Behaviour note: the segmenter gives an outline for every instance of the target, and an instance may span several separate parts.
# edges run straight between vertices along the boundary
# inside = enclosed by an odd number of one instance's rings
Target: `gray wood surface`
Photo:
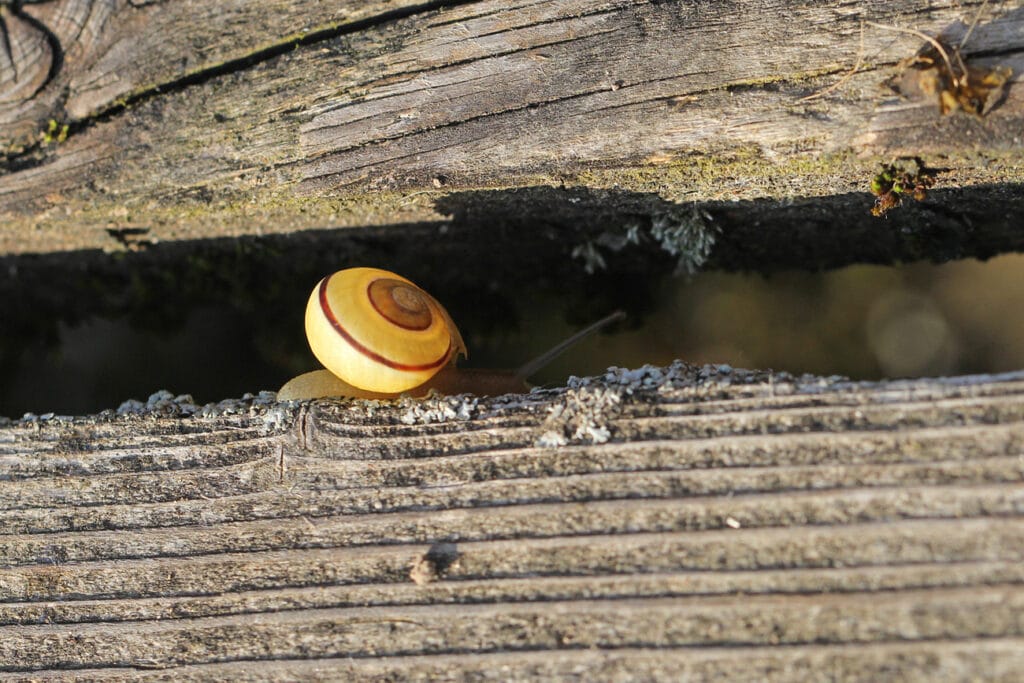
[[[484,400],[456,396],[390,404],[322,402],[298,408],[270,403],[233,405],[236,415],[58,418],[0,427],[0,679],[154,680],[436,679],[699,680],[715,679],[905,681],[1018,680],[1024,659],[1024,375],[1011,375],[857,384],[839,380],[677,365],[670,369],[614,374],[569,389]]]
[[[8,108],[0,110],[0,137],[8,142],[0,182],[0,254],[119,247],[107,229],[142,229],[155,241],[352,226],[405,224],[446,218],[438,206],[452,190],[547,185],[654,192],[669,202],[803,199],[864,195],[880,163],[899,155],[919,155],[942,170],[937,187],[997,191],[962,194],[937,202],[940,215],[979,205],[1002,215],[1021,180],[1020,130],[1024,127],[1024,93],[1015,82],[1024,69],[1024,13],[1019,2],[962,2],[795,2],[788,0],[700,3],[611,0],[403,3],[142,3],[55,0],[20,5],[19,14],[35,16],[64,47],[59,69],[32,98],[23,100],[48,63],[42,34],[4,8],[5,21],[38,42],[36,71],[26,65],[16,88],[6,66]],[[958,42],[975,16],[980,20],[963,52],[974,67],[1005,67],[1015,74],[1004,98],[984,117],[940,115],[934,96],[898,97],[884,82],[904,72],[898,64],[928,44],[919,36],[884,29],[897,26]]]

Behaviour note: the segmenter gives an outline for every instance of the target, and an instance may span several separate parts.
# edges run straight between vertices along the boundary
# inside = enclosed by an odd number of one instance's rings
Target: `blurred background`
[[[677,358],[696,364],[710,363],[870,379],[1024,370],[1024,256],[1013,254],[985,261],[967,260],[944,264],[914,263],[895,267],[858,265],[820,273],[782,272],[769,275],[709,272],[690,277],[653,276],[633,302],[615,302],[595,295],[590,302],[594,318],[611,311],[608,306],[623,305],[631,319],[571,350],[533,378],[534,384],[561,384],[570,375],[597,374],[609,366],[665,365]],[[289,314],[268,314],[220,299],[196,303],[175,314],[175,325],[152,325],[136,316],[90,316],[80,320],[57,322],[45,343],[25,343],[7,351],[0,369],[0,415],[16,418],[25,413],[85,414],[116,407],[127,398],[142,399],[160,389],[192,394],[199,404],[278,387],[290,376],[315,367],[301,328],[301,310],[315,277],[281,293]],[[520,296],[498,292],[448,306],[470,345],[469,366],[514,368],[568,336],[586,322],[567,315],[563,292],[550,282]],[[600,287],[628,289],[606,276]]]
[[[1024,255],[1004,255],[985,262],[968,260],[939,265],[920,263],[891,267],[858,265],[821,273],[787,272],[764,276],[754,274],[704,273],[689,280],[669,280],[658,293],[656,308],[640,328],[599,336],[561,359],[534,378],[540,382],[563,382],[568,374],[596,374],[610,364],[631,367],[648,363],[663,365],[678,357],[694,364],[727,363],[736,367],[784,370],[793,373],[836,374],[858,379],[870,379],[996,372],[1024,369]],[[472,340],[496,358],[509,357],[521,348],[529,355],[541,352],[544,345],[524,333],[499,340]],[[571,329],[552,315],[539,322],[548,341],[571,333]]]

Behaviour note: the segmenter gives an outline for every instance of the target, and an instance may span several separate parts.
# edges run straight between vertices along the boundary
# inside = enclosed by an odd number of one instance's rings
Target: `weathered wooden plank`
[[[981,637],[1018,638],[1024,629],[1021,616],[1024,598],[1018,586],[995,586],[982,590],[909,591],[876,604],[859,594],[769,597],[748,597],[741,602],[712,598],[667,599],[663,598],[504,605],[423,606],[306,611],[141,623],[104,624],[102,630],[83,629],[81,625],[8,626],[0,646],[0,662],[16,662],[19,655],[49,668],[79,668],[90,665],[164,665],[239,660],[335,656],[378,657],[425,654],[454,654],[459,650],[555,650],[622,646],[656,648],[760,645],[767,641],[784,645],[857,643],[955,638],[969,628]],[[29,668],[16,663],[7,670]]]
[[[410,569],[429,547],[412,543],[368,548],[297,549],[213,554],[187,558],[111,559],[69,564],[62,567],[30,565],[3,570],[0,581],[8,601],[2,604],[3,623],[24,623],[161,618],[178,614],[209,615],[284,608],[362,605],[517,602],[528,600],[695,594],[838,592],[1017,582],[1022,555],[1021,523],[977,519],[949,521],[909,521],[895,527],[887,522],[853,523],[832,530],[797,525],[792,528],[693,532],[643,532],[507,541],[468,541],[457,544],[458,560],[443,574],[450,583],[421,588],[410,582]],[[839,558],[844,571],[831,571]]]
[[[619,601],[602,605],[598,603],[526,604],[503,610],[488,606],[377,608],[354,608],[343,613],[336,611],[279,613],[272,619],[255,616],[103,626],[115,638],[103,639],[79,626],[11,627],[0,648],[0,657],[22,652],[50,668],[80,668],[84,665],[172,666],[176,663],[254,660],[261,657],[292,658],[354,655],[358,658],[447,653],[445,642],[495,643],[505,650],[534,650],[604,648],[621,644],[644,648],[751,645],[772,639],[789,646],[931,639],[942,640],[955,636],[968,622],[981,623],[984,637],[1013,638],[1019,633],[1019,605],[1007,590],[911,593],[885,601],[882,606],[866,604],[864,595],[773,599],[749,598],[740,605],[698,600],[686,605],[665,599]],[[147,645],[146,656],[135,654],[135,643]]]
[[[1015,681],[1021,665],[1022,639],[994,639],[983,641],[935,641],[924,646],[918,643],[800,647],[748,648],[725,647],[708,650],[659,651],[635,648],[610,651],[590,650],[398,657],[386,659],[362,659],[342,658],[251,663],[238,662],[174,668],[173,672],[116,669],[65,671],[56,676],[32,673],[27,680],[93,680],[101,676],[106,680],[155,681],[224,679],[246,681],[277,680],[415,680],[419,681],[466,680],[525,681],[543,679],[586,681],[643,679],[648,680],[735,680],[750,678],[770,682],[812,679],[824,672],[839,680],[872,682],[893,677],[893,662],[899,662],[900,680],[924,683],[937,680],[968,680]],[[0,674],[0,680],[26,680],[24,676]]]
[[[313,680],[484,680],[626,680],[638,678],[670,680],[685,676],[688,680],[732,680],[748,677],[766,681],[785,681],[803,678],[812,679],[823,670],[839,680],[866,681],[885,680],[892,672],[892,661],[899,660],[901,680],[926,682],[939,679],[966,680],[973,678],[1013,682],[1019,669],[1020,640],[1008,639],[996,641],[946,641],[940,653],[923,652],[916,644],[894,644],[883,649],[853,645],[782,649],[720,648],[712,652],[674,651],[655,657],[650,649],[581,652],[493,654],[467,657],[463,656],[406,657],[404,661],[336,658],[309,662],[296,660],[253,665],[246,663],[177,668],[173,675],[159,672],[104,670],[101,675],[117,680],[202,680],[211,676],[240,680],[292,680],[297,677]],[[81,677],[88,681],[102,672],[85,671]]]
[[[894,21],[937,34],[951,18],[937,9],[903,6],[894,18],[890,7],[761,2],[754,12],[745,4],[622,3],[617,7],[588,7],[580,17],[580,8],[565,5],[533,26],[518,27],[516,10],[496,13],[474,7],[463,8],[461,22],[443,24],[449,35],[428,39],[444,45],[464,45],[467,35],[484,35],[450,64],[421,63],[408,75],[396,74],[382,87],[341,94],[308,111],[314,117],[300,129],[307,157],[319,159],[305,170],[305,186],[324,187],[365,176],[400,184],[424,174],[441,173],[458,184],[460,177],[476,178],[482,169],[568,170],[571,158],[615,163],[673,154],[686,150],[758,146],[765,155],[793,148],[818,152],[851,150],[851,139],[870,129],[870,146],[885,154],[900,136],[891,129],[895,118],[911,129],[938,122],[930,102],[916,101],[911,123],[903,104],[899,118],[886,110],[888,124],[873,124],[876,114],[861,101],[800,102],[814,90],[815,76],[835,70],[858,54],[858,20]],[[1017,11],[986,29],[976,49],[999,54],[1002,61],[1020,48],[1024,17]],[[863,53],[883,64],[913,53],[913,37],[894,40],[893,34],[870,27],[864,30]],[[1018,102],[1010,104],[982,126],[990,143],[1015,149],[1022,113]],[[959,151],[961,136],[944,134],[941,127],[925,136],[929,146],[912,153]],[[843,93],[863,91],[880,78],[876,68],[868,68]],[[729,196],[745,198],[741,188],[729,188]],[[549,116],[540,116],[534,107],[542,105]]]
[[[1024,119],[1024,94],[1014,85],[985,117],[941,116],[932,98],[901,101],[881,85],[924,43],[920,37],[869,26],[866,21],[961,37],[981,2],[839,3],[655,3],[632,0],[536,2],[471,2],[440,10],[402,5],[409,17],[353,24],[358,30],[324,37],[269,59],[182,82],[182,87],[140,98],[130,109],[95,120],[80,112],[66,141],[11,158],[0,183],[0,212],[10,229],[0,236],[2,253],[50,252],[78,248],[123,248],[106,229],[144,229],[149,241],[442,220],[450,190],[564,184],[657,195],[666,203],[858,196],[870,208],[869,180],[893,154],[915,154],[942,168],[938,188],[978,188],[979,195],[934,195],[957,216],[976,209],[1005,217],[1020,179],[1019,131]],[[973,64],[1024,72],[1024,10],[1012,2],[986,9],[964,52]],[[267,38],[191,44],[176,42],[165,49],[210,54],[209,63],[226,50],[252,50],[296,27],[299,4],[287,27]],[[201,18],[163,3],[145,6],[148,28],[182,36],[166,27]],[[726,203],[715,224],[725,235],[750,223],[751,205],[735,216]],[[821,98],[805,99],[842,79],[861,54],[861,70]],[[255,10],[233,7],[205,32]],[[308,23],[336,21],[317,11]],[[254,35],[267,30],[263,21],[251,24]],[[633,203],[628,197],[608,196],[607,201]]]
[[[991,533],[991,527],[964,524],[962,529],[947,529],[961,535],[944,547],[937,533],[899,555],[909,563],[896,563],[893,556],[863,557],[864,567],[790,569],[766,564],[754,571],[721,568],[711,571],[697,567],[672,567],[647,564],[638,559],[626,562],[626,550],[641,550],[643,559],[653,559],[670,551],[683,552],[683,543],[658,545],[658,539],[652,537],[647,546],[627,541],[622,561],[603,565],[580,565],[579,576],[545,576],[528,574],[537,569],[520,561],[516,574],[500,578],[476,578],[511,571],[498,561],[483,563],[502,550],[523,554],[509,544],[496,544],[491,555],[469,544],[466,560],[476,568],[474,572],[463,571],[463,557],[447,581],[418,585],[408,581],[410,558],[417,557],[427,548],[404,548],[391,554],[392,563],[378,562],[392,572],[347,573],[348,585],[328,573],[328,557],[316,561],[306,553],[298,553],[289,568],[282,557],[267,557],[271,564],[263,570],[263,584],[276,583],[272,588],[261,588],[255,576],[245,583],[211,575],[209,581],[166,596],[123,597],[129,588],[122,579],[119,590],[101,594],[94,587],[89,597],[72,600],[31,600],[0,605],[3,624],[84,623],[168,619],[284,610],[420,604],[463,604],[568,600],[611,600],[636,597],[689,597],[701,595],[848,593],[979,586],[1022,582],[1019,554],[1006,561],[915,562],[915,556],[935,559],[937,548],[964,558],[967,534]],[[238,574],[243,566],[224,563],[207,563],[202,569]],[[141,567],[131,573],[141,587],[156,574]],[[98,585],[99,567],[76,585]],[[869,532],[855,538],[877,543],[881,534]],[[73,596],[75,583],[67,581],[64,595]],[[314,587],[284,587],[285,580]],[[564,546],[549,544],[547,552],[564,551]],[[119,567],[108,566],[105,573],[112,578]],[[120,565],[121,577],[134,566]],[[45,586],[41,576],[34,582],[37,589]],[[171,574],[164,566],[161,577]]]
[[[46,117],[69,123],[86,120],[113,108],[143,92],[170,88],[183,79],[226,68],[227,64],[294,46],[316,34],[332,35],[414,11],[417,4],[408,0],[389,2],[254,2],[242,0],[212,4],[199,2],[142,2],[119,0],[54,0],[5,6],[3,21],[11,43],[0,51],[0,88],[5,106],[0,109],[0,147],[30,144],[33,136],[46,130]]]
[[[863,384],[680,365],[666,371],[615,373],[562,390],[499,399],[437,398],[393,404],[321,403],[297,408],[263,403],[246,415],[53,420],[0,427],[0,670],[6,679],[101,676],[119,679],[230,677],[246,680],[375,678],[451,677],[621,679],[633,663],[650,678],[676,678],[681,657],[696,680],[764,669],[767,680],[809,680],[826,672],[852,680],[1013,680],[1024,635],[1024,382],[1019,375]]]

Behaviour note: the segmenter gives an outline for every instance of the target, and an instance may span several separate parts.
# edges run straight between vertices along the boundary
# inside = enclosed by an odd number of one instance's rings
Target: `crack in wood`
[[[49,56],[46,74],[30,93],[17,95],[21,100],[30,100],[52,82],[63,65],[64,51],[59,38],[45,23],[26,11],[24,6],[44,4],[54,0],[6,0],[0,4],[0,46],[6,54],[12,71],[14,84],[19,85],[19,60],[33,58],[32,53],[15,54],[14,47],[21,47],[22,40],[13,40],[12,27],[8,25],[8,16],[26,24],[41,35],[49,50]],[[34,65],[29,63],[26,67],[30,68]]]
[[[298,48],[304,48],[345,35],[359,32],[418,15],[474,2],[480,0],[432,0],[420,4],[398,8],[365,18],[332,27],[309,32],[301,36],[254,51],[246,55],[227,60],[214,66],[208,66],[174,79],[165,81],[128,94],[83,118],[67,120],[67,138],[72,137],[100,123],[107,121],[144,102],[208,82],[212,80],[250,69],[288,53]],[[0,169],[8,172],[27,170],[46,163],[46,157],[39,155],[41,143],[35,142],[12,153],[8,151],[0,155]],[[58,39],[44,26],[46,39],[55,43],[57,48],[47,81],[36,90],[29,99],[37,94],[56,77],[63,60],[63,52]],[[11,6],[17,9],[26,2],[42,3],[54,0],[19,0]],[[23,19],[27,16],[22,12],[16,15]],[[39,21],[30,17],[35,26]]]

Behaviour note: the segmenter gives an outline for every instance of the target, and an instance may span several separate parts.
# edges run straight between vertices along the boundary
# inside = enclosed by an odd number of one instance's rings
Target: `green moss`
[[[758,148],[746,147],[721,152],[691,153],[650,160],[637,166],[589,170],[578,174],[572,179],[578,184],[595,187],[616,187],[635,191],[656,192],[668,198],[695,201],[730,199],[776,198],[783,199],[849,192],[875,165],[869,160],[859,159],[851,153],[821,154],[780,154],[781,162],[768,159]]]
[[[923,201],[927,195],[927,189],[934,185],[936,172],[926,167],[917,157],[898,159],[891,163],[883,164],[880,171],[871,179],[869,186],[871,193],[876,196],[876,201],[871,213],[877,217],[883,216],[888,211],[901,205],[906,198],[911,198],[917,201]]]
[[[590,224],[592,216],[615,211],[650,217],[655,213],[622,201],[623,193],[636,193],[672,203],[710,203],[755,200],[787,201],[864,194],[865,211],[869,210],[868,187],[887,158],[859,157],[852,152],[825,154],[778,149],[771,158],[754,145],[721,150],[672,154],[616,165],[595,166],[555,175],[539,170],[512,178],[447,179],[443,188],[435,188],[429,177],[410,179],[407,187],[382,191],[368,185],[350,185],[332,194],[304,194],[304,187],[294,182],[242,190],[216,185],[162,196],[158,203],[146,195],[104,195],[86,190],[39,198],[4,217],[9,245],[23,243],[25,249],[38,247],[38,227],[61,237],[48,246],[52,250],[89,248],[122,249],[114,240],[105,238],[108,227],[150,227],[153,237],[162,241],[289,233],[312,230],[444,222],[466,204],[447,200],[492,191],[510,190],[500,197],[504,213],[532,211],[516,201],[536,201],[529,188],[591,191],[583,211],[552,205],[551,224]],[[933,165],[946,169],[936,185],[965,187],[992,182],[992,178],[1018,178],[1024,168],[1024,152],[1009,151],[1002,155],[964,155],[932,160]],[[50,136],[56,141],[60,136],[60,125],[54,122]]]
[[[54,119],[50,119],[45,130],[40,133],[40,144],[44,147],[54,144],[59,144],[64,142],[67,138],[69,130],[69,125],[60,123]]]

